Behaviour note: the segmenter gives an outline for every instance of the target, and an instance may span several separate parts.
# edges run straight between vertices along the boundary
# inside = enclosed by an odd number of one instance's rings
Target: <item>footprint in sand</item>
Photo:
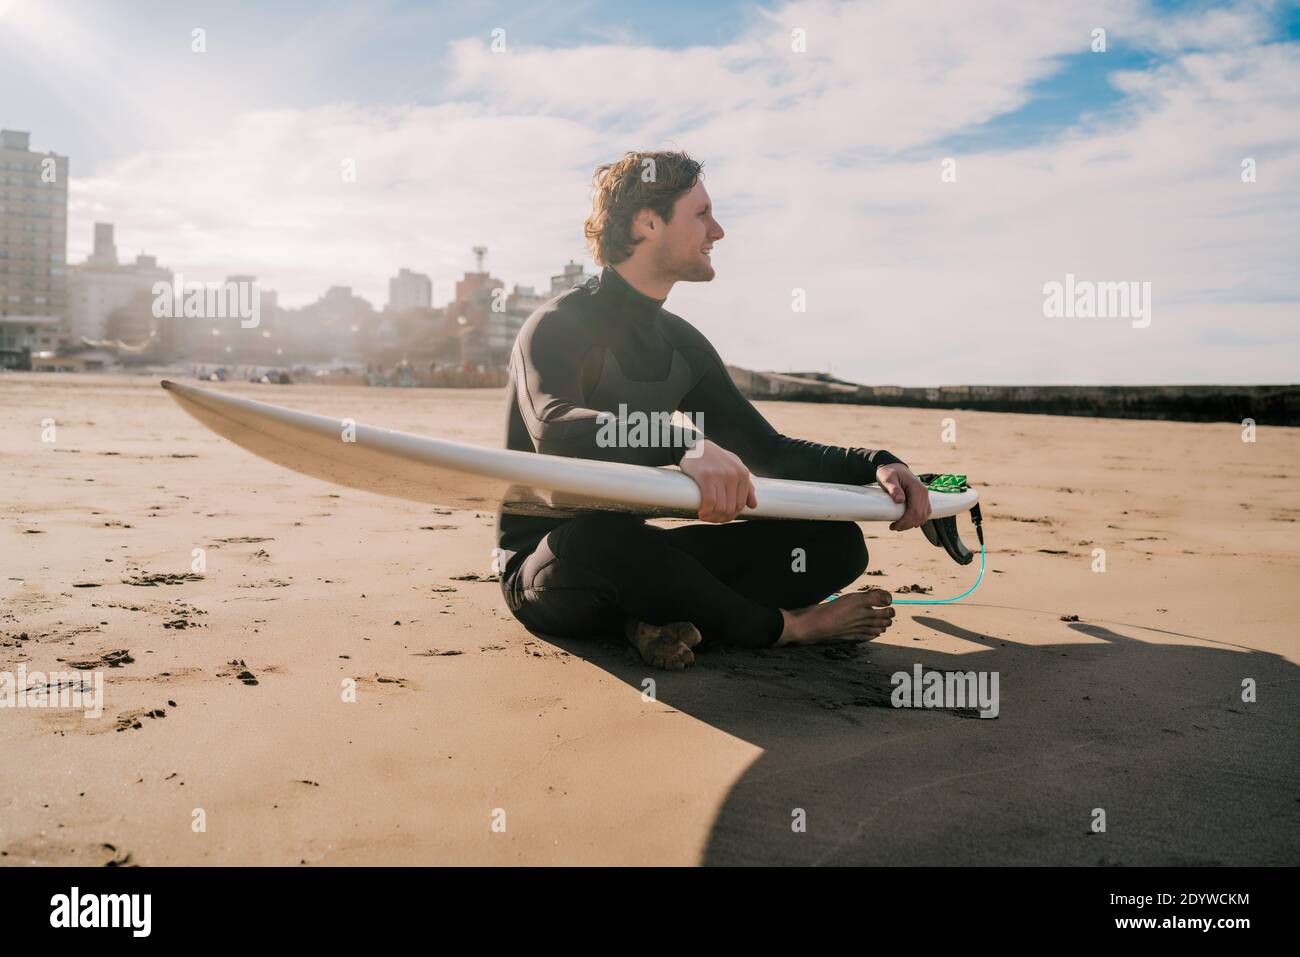
[[[205,576],[195,573],[188,572],[179,574],[165,573],[159,573],[137,576],[130,579],[122,579],[123,583],[140,587],[152,587],[160,585],[175,585],[190,581],[202,581]]]
[[[235,677],[245,685],[256,686],[259,682],[255,675],[251,672],[243,659],[231,659],[223,670],[218,672],[218,677]]]
[[[150,709],[136,709],[120,713],[114,728],[117,732],[142,729],[143,725],[142,718],[155,719],[166,718],[166,709],[158,708]]]
[[[135,660],[127,649],[117,649],[102,653],[98,658],[86,660],[67,662],[70,667],[79,670],[91,670],[104,667],[117,668],[134,663]]]

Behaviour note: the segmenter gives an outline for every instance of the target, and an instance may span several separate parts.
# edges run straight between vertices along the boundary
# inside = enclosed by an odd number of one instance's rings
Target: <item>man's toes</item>
[[[695,656],[692,650],[679,642],[677,647],[671,655],[672,666],[672,670],[683,670],[691,665],[696,661]]]
[[[694,653],[683,643],[664,635],[664,639],[655,643],[652,653],[652,665],[667,670],[683,670],[695,661]]]
[[[684,671],[687,665],[678,658],[671,656],[660,656],[653,663],[653,666],[661,670],[678,671]]]
[[[695,655],[690,649],[700,643],[702,637],[694,625],[689,622],[677,622],[660,626],[637,621],[629,618],[625,623],[625,633],[645,663],[666,670],[682,670],[695,662]]]
[[[694,624],[690,622],[675,622],[665,626],[665,632],[673,637],[688,648],[693,648],[701,642],[702,636]]]

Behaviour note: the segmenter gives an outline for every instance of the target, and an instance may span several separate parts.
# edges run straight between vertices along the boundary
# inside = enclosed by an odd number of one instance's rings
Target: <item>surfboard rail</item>
[[[481,446],[387,429],[288,408],[211,389],[165,380],[159,384],[183,409],[214,432],[259,457],[286,468],[331,483],[383,495],[438,506],[563,517],[597,511],[613,511],[655,518],[697,519],[700,495],[694,481],[679,470],[565,457]],[[879,486],[856,486],[755,477],[756,509],[744,511],[742,518],[871,521],[894,521],[904,512]],[[930,492],[935,518],[965,513],[979,500],[974,489],[958,493]]]

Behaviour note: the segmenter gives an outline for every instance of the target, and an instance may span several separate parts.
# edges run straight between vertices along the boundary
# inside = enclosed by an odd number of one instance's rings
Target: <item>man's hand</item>
[[[757,503],[750,472],[737,456],[706,439],[699,439],[681,460],[680,469],[695,481],[700,490],[701,500],[698,517],[705,522],[725,523],[732,520],[745,508],[755,508]]]
[[[879,467],[877,471],[877,479],[881,487],[897,503],[906,505],[906,509],[902,517],[889,525],[890,530],[905,530],[919,527],[930,519],[931,509],[928,490],[910,469],[903,465],[895,463]]]

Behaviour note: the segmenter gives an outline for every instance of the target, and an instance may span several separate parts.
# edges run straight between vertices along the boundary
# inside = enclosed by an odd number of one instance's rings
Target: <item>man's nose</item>
[[[717,221],[715,220],[712,225],[712,229],[709,235],[709,238],[714,241],[719,240],[725,236],[725,232]]]

